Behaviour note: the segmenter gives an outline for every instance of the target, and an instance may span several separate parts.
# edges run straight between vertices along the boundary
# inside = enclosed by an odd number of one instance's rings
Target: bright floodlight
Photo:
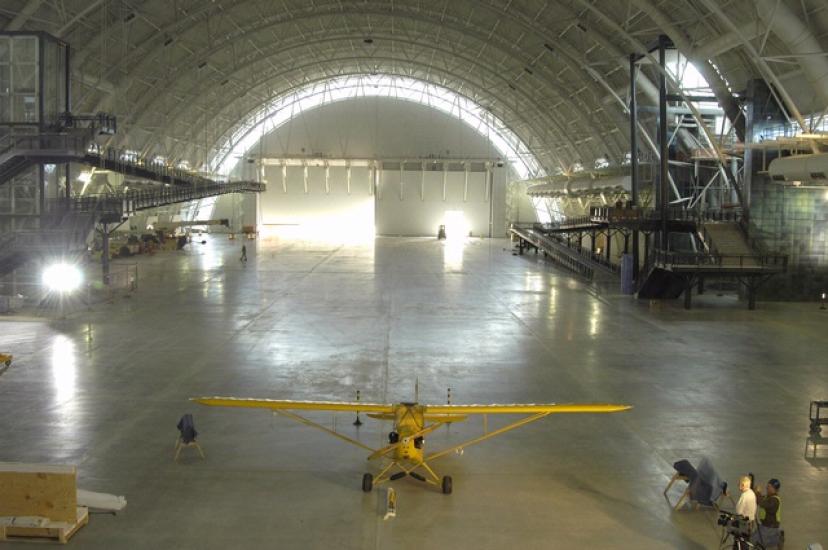
[[[63,293],[71,292],[77,289],[80,285],[82,281],[82,273],[76,266],[64,263],[58,263],[48,266],[44,271],[42,277],[43,282],[50,290]]]

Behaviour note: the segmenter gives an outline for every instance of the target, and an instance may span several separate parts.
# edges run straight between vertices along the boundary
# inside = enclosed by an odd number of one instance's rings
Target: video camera
[[[748,518],[744,516],[725,511],[719,510],[719,517],[717,521],[718,525],[726,527],[730,527],[738,529],[744,524],[747,524]]]
[[[744,516],[720,510],[717,524],[724,527],[723,538],[731,534],[734,538],[734,543],[739,542],[747,542],[750,535],[750,519]]]

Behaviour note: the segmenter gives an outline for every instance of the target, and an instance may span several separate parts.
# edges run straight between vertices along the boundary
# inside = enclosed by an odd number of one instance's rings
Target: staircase
[[[30,166],[29,160],[24,157],[7,155],[0,158],[0,183],[8,181],[21,173]]]
[[[33,164],[54,163],[76,161],[83,158],[89,145],[94,138],[94,129],[84,128],[66,128],[61,130],[31,136],[27,135],[7,136],[1,145],[2,149],[0,153],[0,184],[7,182]]]
[[[702,235],[707,246],[712,254],[722,256],[722,265],[743,266],[748,267],[758,265],[756,257],[759,253],[752,247],[738,222],[709,222],[702,225]]]

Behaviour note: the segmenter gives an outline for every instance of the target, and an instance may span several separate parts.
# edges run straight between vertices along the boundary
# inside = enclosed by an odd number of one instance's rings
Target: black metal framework
[[[669,241],[667,225],[667,217],[669,166],[669,153],[667,123],[667,93],[666,70],[666,49],[669,43],[669,37],[662,35],[658,39],[659,63],[660,67],[659,76],[659,102],[658,133],[659,155],[660,159],[659,184],[657,191],[657,202],[659,206],[661,222],[658,247],[665,249],[669,249]]]
[[[636,83],[637,75],[637,61],[640,57],[635,54],[630,54],[630,102],[629,106],[630,124],[630,144],[631,150],[630,154],[631,176],[631,197],[630,206],[634,207],[638,206],[639,167],[638,138],[638,126],[637,87]],[[640,263],[639,250],[639,235],[638,230],[634,230],[632,236],[633,281],[636,285],[639,280]]]

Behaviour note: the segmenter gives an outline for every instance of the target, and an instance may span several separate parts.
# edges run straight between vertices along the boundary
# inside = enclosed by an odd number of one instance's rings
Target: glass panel
[[[16,63],[20,62],[27,63],[37,63],[37,37],[31,36],[18,36],[13,38],[13,61]]]
[[[27,183],[23,185],[17,185],[13,186],[14,194],[16,201],[24,199],[33,199],[36,193],[36,188],[32,185]]]
[[[44,112],[44,122],[53,122],[57,119],[58,103],[57,93],[60,76],[57,70],[58,66],[58,47],[56,43],[48,42],[44,45],[44,69],[42,73],[44,80],[43,98]]]
[[[0,95],[7,95],[11,92],[10,70],[9,65],[0,64]]]
[[[13,95],[12,112],[12,120],[15,122],[37,122],[37,107],[36,96],[32,95]]]
[[[11,104],[11,96],[6,96],[0,95],[0,122],[12,122]]]
[[[58,60],[56,77],[58,82],[57,99],[57,108],[59,113],[69,111],[69,108],[66,104],[66,67],[67,49],[65,45],[60,45],[58,51]]]
[[[10,59],[10,37],[0,37],[0,63],[8,63]]]
[[[33,93],[36,91],[36,66],[32,64],[15,64],[13,67],[13,91],[17,93],[22,93],[26,92]]]
[[[7,185],[2,185],[0,188],[0,213],[11,213],[11,186]]]

